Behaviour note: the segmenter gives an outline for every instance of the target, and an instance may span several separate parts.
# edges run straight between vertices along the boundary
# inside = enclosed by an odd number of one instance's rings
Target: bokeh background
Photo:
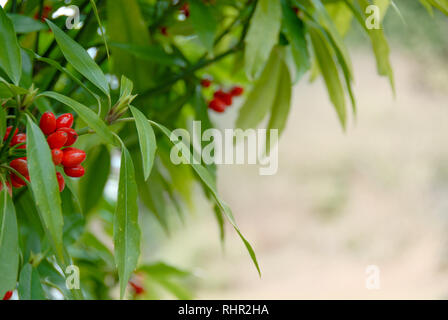
[[[163,260],[193,271],[194,276],[186,282],[195,298],[218,299],[369,299],[448,298],[448,18],[436,13],[433,19],[417,1],[396,0],[398,10],[391,8],[385,19],[386,32],[392,47],[392,60],[396,82],[395,98],[386,78],[378,77],[368,41],[355,27],[348,36],[355,73],[355,91],[358,102],[358,117],[352,120],[346,132],[342,131],[321,80],[311,83],[304,77],[294,89],[292,113],[279,145],[279,172],[273,176],[259,176],[257,166],[219,166],[219,191],[232,208],[240,227],[254,246],[262,269],[262,279],[258,276],[241,242],[228,225],[224,246],[219,242],[218,229],[212,209],[202,197],[198,187],[198,201],[192,214],[182,221],[174,214],[171,223],[176,230],[168,237],[147,215],[143,236],[152,238],[151,247],[145,249],[145,261]],[[380,270],[380,290],[367,290],[365,286],[367,265],[377,265]],[[237,111],[215,119],[221,128],[231,127]]]

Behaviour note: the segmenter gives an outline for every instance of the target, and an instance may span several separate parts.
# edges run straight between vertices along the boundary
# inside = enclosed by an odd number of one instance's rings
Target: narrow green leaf
[[[297,72],[296,79],[300,79],[303,74],[311,68],[310,58],[307,46],[307,42],[305,34],[305,26],[301,20],[297,16],[292,9],[287,0],[281,0],[283,16],[286,31],[286,35],[288,39],[291,44],[293,56],[296,67]]]
[[[189,3],[191,15],[190,20],[193,27],[195,31],[198,35],[199,39],[206,49],[210,52],[213,50],[214,39],[217,28],[217,23],[210,5],[206,5],[203,1],[199,0],[190,0]]]
[[[245,38],[245,70],[249,79],[254,80],[260,75],[269,57],[271,50],[277,42],[281,25],[281,8],[280,1],[264,0],[259,0],[256,7],[254,14],[251,20],[248,32]]]
[[[361,8],[360,12],[355,9],[354,6],[350,6],[350,7],[360,23],[370,38],[375,56],[377,65],[378,74],[388,77],[392,88],[393,92],[395,92],[395,85],[393,71],[390,61],[390,49],[383,30],[382,28],[378,29],[368,29],[365,25],[365,8],[371,4],[366,0],[357,0]]]
[[[439,10],[446,15],[448,15],[448,0],[427,0],[428,4],[429,3],[437,9]]]
[[[83,233],[85,225],[85,221],[79,201],[72,189],[70,181],[67,181],[67,185],[61,194],[63,217],[64,219],[63,236],[64,245],[67,247],[71,245],[77,241]],[[95,184],[92,184],[89,189],[93,189]],[[83,178],[81,181],[85,179]]]
[[[20,33],[27,33],[39,31],[43,30],[47,30],[48,28],[45,24],[31,17],[20,14],[8,14],[7,16],[9,17],[13,24],[15,32]]]
[[[139,4],[137,0],[107,0],[107,34],[111,42],[118,43],[124,43],[133,45],[146,46],[151,42],[147,26],[141,12]],[[152,85],[154,80],[147,75],[153,74],[153,64],[138,57],[118,47],[111,47],[113,58],[113,71],[119,77],[124,74],[133,81],[138,91],[142,91]]]
[[[79,182],[79,195],[84,214],[88,214],[93,209],[94,209],[100,200],[109,176],[111,159],[110,154],[106,146],[102,145],[100,146],[95,146],[88,151],[88,155],[89,155],[84,163],[84,167],[86,168],[86,172],[83,178]]]
[[[6,130],[6,123],[7,125],[6,116],[6,112],[4,108],[0,108],[0,136],[4,137]]]
[[[138,268],[138,271],[144,272],[151,276],[160,277],[171,277],[182,278],[187,277],[192,275],[191,272],[180,269],[179,268],[172,265],[167,264],[163,262],[159,262],[149,265],[144,265]]]
[[[101,104],[100,97],[91,90],[71,72],[66,68],[62,66],[56,61],[48,58],[42,57],[30,50],[26,49],[25,48],[26,51],[32,55],[33,55],[36,60],[44,62],[54,67],[60,71],[61,72],[65,74],[73,80],[81,87],[94,97],[97,101],[100,108]]]
[[[56,171],[52,159],[50,149],[44,135],[38,126],[27,116],[27,157],[31,188],[42,220],[44,224],[47,235],[59,260],[64,262],[63,251],[63,220],[61,206],[61,201],[59,193],[59,189],[56,177]]]
[[[167,215],[168,208],[165,199],[164,189],[165,187],[162,183],[161,179],[161,175],[156,166],[151,171],[149,178],[146,182],[144,179],[144,175],[142,174],[137,175],[136,180],[138,189],[139,197],[142,202],[145,206],[155,217],[162,227],[166,234],[169,234],[169,227],[167,219],[168,213]],[[137,161],[140,159],[136,159]]]
[[[321,0],[310,0],[315,8],[318,22],[318,24],[324,27],[330,35],[334,45],[340,53],[341,59],[346,66],[348,76],[351,81],[352,79],[352,69],[351,60],[349,56],[348,51],[344,43],[344,40],[337,27],[332,20],[330,15],[323,4]]]
[[[129,79],[123,75],[121,78],[120,87],[120,98],[122,98],[131,95],[133,90],[133,82]]]
[[[58,27],[50,21],[46,20],[48,24],[53,32],[58,45],[67,61],[80,73],[97,87],[105,94],[109,97],[109,88],[107,80],[101,69],[89,55],[86,50],[66,34]]]
[[[255,83],[251,91],[247,97],[242,107],[240,108],[238,117],[236,122],[236,126],[243,129],[254,128],[264,119],[272,107],[275,98],[279,76],[281,59],[276,48],[272,51],[268,62],[260,77]]]
[[[18,292],[20,300],[46,300],[45,294],[43,290],[38,271],[28,262],[22,269],[20,275],[19,281]]]
[[[210,192],[215,200],[216,203],[222,212],[238,234],[243,242],[260,276],[261,276],[261,272],[254,250],[250,244],[242,234],[240,230],[237,225],[232,212],[228,205],[219,197],[215,181],[206,168],[199,164],[190,163],[190,165],[199,177]],[[170,130],[165,127],[164,126],[153,121],[149,120],[149,121],[166,135],[173,145],[175,145],[170,138],[171,134]],[[188,148],[185,148],[185,150],[189,154],[183,156],[186,156],[188,160],[192,158]]]
[[[135,173],[132,159],[128,151],[123,144],[122,149],[121,165],[120,172],[117,203],[114,221],[114,236],[115,260],[118,270],[120,285],[120,298],[123,298],[130,277],[132,273],[136,268],[140,252],[140,246],[141,234],[138,222],[137,188],[135,178]]]
[[[0,83],[6,86],[13,96],[25,94],[29,93],[28,92],[28,90],[18,86],[10,83],[6,80],[4,78],[0,77]]]
[[[18,85],[21,77],[22,68],[22,64],[19,44],[18,43],[12,21],[8,18],[4,11],[0,5],[0,66],[5,72],[15,85]]]
[[[115,144],[114,136],[105,123],[100,119],[96,113],[84,105],[72,99],[61,94],[54,92],[48,91],[40,94],[39,96],[45,96],[57,100],[62,103],[66,105],[75,111],[82,120],[91,128],[106,142],[113,145]]]
[[[343,128],[346,126],[346,109],[344,93],[342,85],[338,74],[338,70],[332,56],[323,34],[319,29],[312,27],[308,28],[310,36],[319,67],[323,75],[330,99],[335,108]]]
[[[14,290],[16,286],[19,266],[19,255],[20,251],[19,247],[18,230],[16,215],[14,205],[11,198],[8,193],[6,187],[4,187],[0,193],[0,295],[2,298],[7,291]]]
[[[133,106],[130,106],[130,109],[134,117],[138,133],[143,164],[144,176],[145,180],[147,180],[151,171],[154,161],[155,154],[157,146],[156,141],[155,135],[151,125],[144,114]]]
[[[275,101],[274,101],[267,129],[266,148],[266,153],[268,154],[270,150],[270,129],[277,129],[279,138],[285,127],[289,114],[291,103],[291,96],[292,86],[290,74],[287,65],[284,63],[282,63],[280,69],[280,73]]]

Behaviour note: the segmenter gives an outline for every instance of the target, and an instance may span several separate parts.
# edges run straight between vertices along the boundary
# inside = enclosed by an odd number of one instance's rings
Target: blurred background
[[[194,273],[187,283],[194,298],[213,299],[381,299],[412,299],[448,298],[448,19],[435,11],[433,19],[417,1],[395,0],[398,10],[390,9],[385,19],[385,29],[392,47],[392,60],[396,82],[395,98],[386,78],[378,77],[373,56],[368,50],[369,41],[356,29],[352,29],[347,40],[350,45],[355,74],[355,92],[358,102],[358,115],[343,133],[321,80],[311,83],[304,77],[294,90],[292,113],[279,145],[279,172],[273,176],[259,176],[257,166],[219,166],[219,191],[232,208],[241,229],[254,246],[263,273],[260,280],[241,242],[227,224],[225,244],[221,245],[213,210],[202,197],[198,187],[198,203],[189,217],[182,221],[174,215],[172,223],[176,231],[167,237],[148,214],[143,236],[153,238],[151,247],[145,248],[144,261],[164,260]],[[380,290],[366,290],[366,267],[374,264],[380,269]],[[222,129],[231,127],[237,111],[231,110],[235,113],[213,118]]]

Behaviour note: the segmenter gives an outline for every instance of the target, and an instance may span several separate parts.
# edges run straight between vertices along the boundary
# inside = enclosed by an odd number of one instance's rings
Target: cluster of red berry
[[[209,103],[208,107],[213,110],[219,113],[224,112],[226,108],[232,105],[234,97],[241,96],[245,90],[239,86],[234,86],[230,91],[226,92],[224,90],[220,89],[214,92],[213,99]],[[201,83],[204,88],[210,86],[209,80],[205,79]]]
[[[42,131],[47,137],[47,141],[52,153],[52,159],[55,165],[63,165],[65,174],[70,177],[81,177],[84,175],[85,171],[81,163],[86,159],[86,153],[82,150],[76,148],[70,147],[72,145],[77,141],[78,135],[75,130],[71,128],[73,124],[73,115],[69,113],[62,114],[57,119],[52,112],[45,112],[42,116],[39,124]],[[62,191],[65,184],[62,176],[58,171],[57,176],[60,189]]]
[[[39,124],[42,131],[47,137],[47,141],[52,153],[52,159],[55,165],[63,165],[65,174],[70,177],[82,177],[85,171],[81,164],[85,159],[86,155],[84,151],[70,146],[74,144],[78,136],[75,130],[71,128],[73,121],[73,115],[69,113],[64,114],[56,118],[52,112],[45,112],[42,116]],[[30,179],[27,163],[27,156],[14,159],[9,163],[10,167],[17,171],[19,174],[29,181]],[[15,130],[9,146],[19,149],[26,149],[26,133],[18,133],[18,129]],[[11,185],[7,181],[6,184],[11,194],[11,186],[15,188],[20,188],[26,185],[25,181],[15,173],[11,173],[10,176]],[[62,192],[65,186],[65,181],[61,173],[57,172],[56,174],[60,192]],[[12,127],[7,128],[3,141],[6,141],[11,133]],[[1,183],[0,192],[4,186]]]

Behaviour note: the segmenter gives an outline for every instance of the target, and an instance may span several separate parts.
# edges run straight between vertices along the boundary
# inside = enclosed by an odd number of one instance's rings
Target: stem
[[[5,151],[9,145],[14,135],[15,130],[19,127],[18,126],[20,119],[21,115],[20,108],[21,107],[20,96],[17,97],[18,107],[14,109],[15,111],[15,120],[12,128],[8,136],[1,149],[0,150],[0,159],[2,159],[2,157]]]
[[[149,89],[140,95],[139,97],[146,97],[149,95],[154,94],[158,92],[168,88],[175,84],[176,82],[185,78],[189,76],[198,70],[203,68],[224,58],[231,54],[237,52],[243,48],[242,42],[237,44],[237,45],[233,47],[221,54],[211,59],[207,60],[201,60],[193,66],[186,69],[181,73],[173,77],[173,78],[162,84],[153,88]]]
[[[40,31],[38,31],[36,35],[35,46],[35,51],[38,55],[39,53],[39,47]],[[44,4],[44,0],[40,0],[39,9],[39,13],[38,18],[39,16],[39,21],[42,20],[43,8]]]

